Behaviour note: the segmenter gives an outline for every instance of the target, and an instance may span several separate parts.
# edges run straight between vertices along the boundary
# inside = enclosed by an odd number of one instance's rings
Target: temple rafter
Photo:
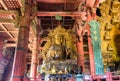
[[[14,37],[9,31],[8,33],[8,29],[2,24],[0,24],[0,25],[7,33],[11,38],[15,38]]]
[[[36,0],[37,2],[50,3],[76,3],[84,1],[85,0]]]
[[[9,43],[11,44],[7,43],[5,44],[3,44],[3,48],[12,47],[16,47],[16,43]]]
[[[0,19],[0,23],[5,24],[13,23],[13,24],[17,22],[19,20],[11,19]]]
[[[18,10],[10,10],[8,11],[4,10],[0,10],[0,14],[7,14],[14,15],[14,14],[18,15],[19,14]]]
[[[0,0],[1,5],[2,5],[5,10],[8,10],[8,8],[4,2],[3,0]]]
[[[39,16],[54,16],[58,14],[61,16],[72,16],[70,17],[81,16],[82,14],[86,14],[86,12],[71,12],[73,13],[69,12],[37,12],[36,15]]]

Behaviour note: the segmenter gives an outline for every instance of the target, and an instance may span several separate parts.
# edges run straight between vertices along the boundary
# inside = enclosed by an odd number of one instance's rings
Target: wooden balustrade
[[[106,81],[120,81],[120,71],[117,71],[113,72],[106,72],[105,75],[94,76],[89,79],[89,81],[94,81],[92,80],[101,81],[102,79],[106,79]],[[33,79],[30,79],[30,80],[26,78],[24,78],[23,81],[43,81],[45,80],[41,80],[40,78]],[[74,80],[70,79],[69,81],[74,81],[75,79]],[[85,81],[87,81],[86,78]]]
[[[117,71],[113,72],[107,72],[106,75],[106,81],[120,81],[120,71]]]

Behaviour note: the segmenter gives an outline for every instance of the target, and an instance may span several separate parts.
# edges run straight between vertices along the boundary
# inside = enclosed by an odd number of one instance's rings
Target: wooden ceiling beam
[[[43,20],[46,21],[50,20],[50,18],[41,18],[43,17],[39,18],[43,21]],[[69,19],[65,18],[65,21],[73,21],[75,19],[70,18],[72,19]],[[54,17],[53,20],[56,20]]]
[[[73,27],[72,23],[70,26],[70,24],[68,25],[61,25],[64,27]],[[53,27],[50,25],[42,25],[43,29],[45,27]],[[53,25],[55,27],[58,25]]]
[[[7,32],[15,33],[19,33],[18,32],[17,30],[13,31],[9,31],[9,29]],[[5,32],[7,31],[0,31],[1,32]]]
[[[16,43],[9,43],[11,44],[7,43],[5,44],[3,44],[3,48],[10,47],[16,47]]]
[[[16,19],[0,19],[0,23],[4,24],[8,24],[13,23],[13,24],[19,21],[15,20]]]
[[[15,38],[14,37],[10,32],[9,33],[6,27],[2,24],[0,24],[0,25],[6,32],[11,38]]]
[[[84,1],[85,0],[36,0],[37,2],[48,3],[76,3]]]
[[[9,10],[8,9],[6,5],[3,0],[0,0],[1,5],[2,5],[5,10]]]
[[[0,14],[3,14],[14,15],[18,16],[19,14],[18,10],[10,10],[8,11],[4,10],[0,10]]]
[[[7,41],[12,41],[16,42],[17,40],[17,38],[10,38],[8,39],[4,39]]]
[[[36,15],[39,16],[54,16],[59,14],[61,16],[65,16],[78,17],[82,15],[82,14],[86,14],[86,12],[37,12]]]
[[[6,32],[14,33],[18,33],[18,30],[9,30]],[[31,31],[28,33],[33,34],[33,32]],[[1,32],[5,32],[7,31],[2,31],[4,30],[0,31]]]

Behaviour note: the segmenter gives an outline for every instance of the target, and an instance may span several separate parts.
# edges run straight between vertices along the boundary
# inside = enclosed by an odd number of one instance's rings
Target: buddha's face
[[[61,43],[62,45],[63,40],[63,36],[61,35],[55,35],[55,43],[60,45]]]

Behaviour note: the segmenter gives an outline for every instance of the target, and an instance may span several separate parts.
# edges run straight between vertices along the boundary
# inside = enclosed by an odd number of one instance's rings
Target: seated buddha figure
[[[65,59],[66,55],[66,50],[65,45],[63,45],[64,40],[64,36],[59,34],[55,35],[54,39],[54,43],[48,50],[47,56],[49,60],[60,60]]]
[[[48,38],[51,39],[47,41],[43,47],[43,49],[41,53],[41,55],[43,59],[47,63],[54,61],[60,60],[64,60],[66,61],[68,59],[72,60],[76,60],[77,59],[76,55],[77,56],[76,54],[78,54],[74,51],[76,51],[72,36],[71,35],[68,30],[67,30],[60,26],[57,27],[48,34]]]

